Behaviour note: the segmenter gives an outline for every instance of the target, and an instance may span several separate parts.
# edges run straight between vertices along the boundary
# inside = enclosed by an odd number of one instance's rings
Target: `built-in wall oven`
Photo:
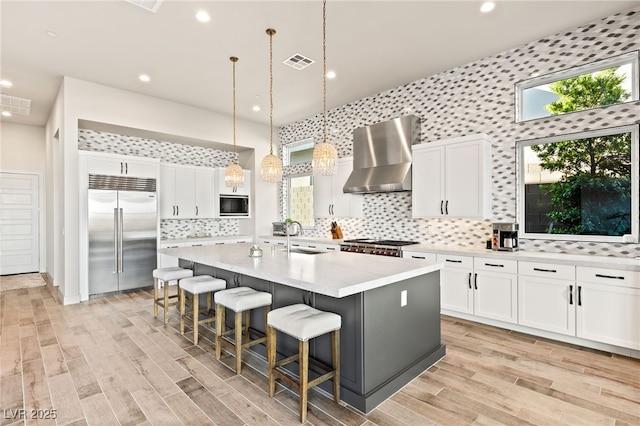
[[[249,216],[249,195],[232,195],[226,194],[219,196],[219,214],[221,217],[228,216]]]

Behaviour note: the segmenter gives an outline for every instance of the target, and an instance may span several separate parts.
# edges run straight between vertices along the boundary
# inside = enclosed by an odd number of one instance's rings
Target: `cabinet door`
[[[471,269],[461,268],[453,268],[446,265],[440,272],[441,302],[441,309],[444,309],[464,313],[473,314],[473,300],[472,277],[473,273]]]
[[[331,176],[314,176],[313,181],[314,205],[314,213],[315,217],[328,217],[332,216],[331,209],[333,203],[332,190],[333,181]]]
[[[135,158],[113,158],[98,156],[90,156],[88,160],[88,172],[91,174],[118,175],[136,177],[144,177],[153,178],[157,176],[157,163],[141,161],[136,161]]]
[[[636,288],[577,282],[577,325],[576,335],[582,338],[632,349],[640,350],[640,294],[640,289]]]
[[[176,218],[191,218],[195,217],[195,170],[192,168],[187,168],[177,167],[175,170],[175,178],[174,182],[175,186],[175,192]]]
[[[483,271],[478,271],[474,273],[473,285],[474,289],[474,314],[480,316],[506,322],[517,323],[517,274],[512,274]]]
[[[426,149],[414,150],[413,154],[412,177],[412,217],[439,217],[443,215],[445,198],[444,189],[444,147],[437,147]]]
[[[160,168],[160,179],[157,186],[159,197],[159,201],[160,217],[163,219],[169,219],[176,218],[175,199],[175,167],[167,166],[162,165]]]
[[[353,169],[353,159],[350,157],[339,160],[336,175],[331,178],[332,208],[332,215],[338,217],[363,217],[363,210],[362,206],[363,196],[359,194],[344,193],[343,188]]]
[[[518,324],[566,335],[575,336],[575,309],[576,305],[575,292],[575,282],[569,281],[520,275],[518,279]]]
[[[445,214],[451,217],[483,217],[483,183],[481,166],[482,146],[479,142],[470,142],[450,145],[446,147],[445,162],[445,183],[446,187]]]
[[[195,174],[195,218],[213,218],[215,214],[214,205],[214,173],[212,169],[208,170],[204,169],[196,169]]]

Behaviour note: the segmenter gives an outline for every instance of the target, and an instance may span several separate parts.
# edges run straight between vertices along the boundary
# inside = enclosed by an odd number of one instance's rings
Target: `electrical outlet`
[[[401,307],[403,307],[407,305],[407,290],[402,290],[401,293]]]

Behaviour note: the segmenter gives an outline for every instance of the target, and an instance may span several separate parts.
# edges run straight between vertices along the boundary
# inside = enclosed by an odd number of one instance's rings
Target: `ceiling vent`
[[[8,111],[12,114],[30,115],[31,109],[31,100],[10,96],[5,94],[1,94],[1,108],[2,112]]]
[[[297,53],[283,61],[284,64],[296,69],[301,70],[314,63],[315,61],[300,54]]]
[[[155,13],[159,8],[162,0],[125,0],[128,2],[134,5],[144,9]]]

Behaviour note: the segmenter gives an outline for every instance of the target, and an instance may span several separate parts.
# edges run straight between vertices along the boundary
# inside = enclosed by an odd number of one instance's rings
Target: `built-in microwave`
[[[249,197],[246,195],[225,195],[219,195],[219,216],[249,216]]]

